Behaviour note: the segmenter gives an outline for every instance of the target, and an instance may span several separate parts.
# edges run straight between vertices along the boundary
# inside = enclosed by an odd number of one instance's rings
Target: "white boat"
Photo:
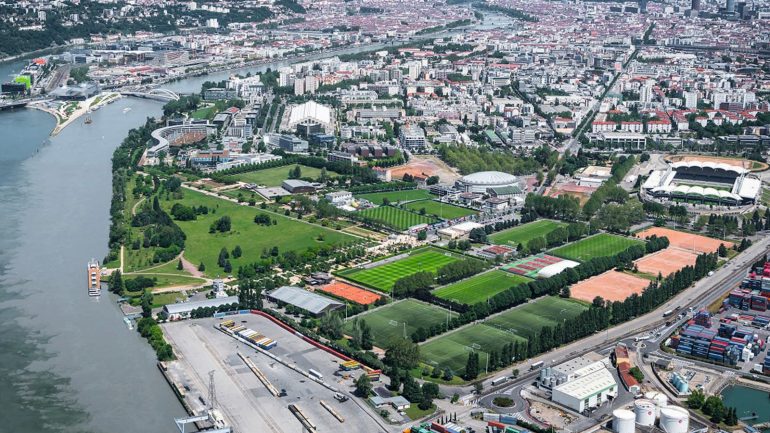
[[[132,322],[128,317],[124,317],[123,320],[126,325],[130,331],[134,329]]]
[[[88,295],[94,297],[100,296],[101,292],[101,271],[99,263],[96,259],[91,259],[87,265],[87,280]]]
[[[133,109],[131,107],[127,107],[122,110],[124,114],[127,113]]]

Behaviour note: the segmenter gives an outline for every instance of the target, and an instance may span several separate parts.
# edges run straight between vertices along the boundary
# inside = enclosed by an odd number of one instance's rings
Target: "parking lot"
[[[221,332],[215,326],[221,319],[203,319],[163,324],[163,330],[179,359],[169,365],[169,375],[185,389],[187,403],[197,410],[208,404],[207,397],[209,371],[214,371],[217,407],[236,432],[293,432],[302,431],[302,426],[288,408],[289,403],[297,405],[316,427],[318,431],[362,431],[381,432],[395,429],[386,428],[378,416],[359,399],[351,397],[353,381],[360,371],[347,378],[340,375],[339,366],[341,360],[313,346],[265,318],[253,314],[230,317],[242,325],[257,331],[279,343],[269,352],[304,370],[313,369],[321,373],[325,381],[351,398],[344,402],[336,401],[333,391]],[[275,398],[266,388],[238,355],[246,355],[277,389],[285,391],[285,396]],[[320,404],[321,399],[332,406],[345,420],[342,424]]]

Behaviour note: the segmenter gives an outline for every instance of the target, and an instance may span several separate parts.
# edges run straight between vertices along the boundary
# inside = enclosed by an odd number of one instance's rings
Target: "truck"
[[[501,384],[507,382],[508,378],[509,377],[503,376],[505,377],[502,377],[492,380],[491,383],[492,386],[496,386]]]
[[[308,372],[310,376],[314,378],[319,380],[323,380],[323,375],[319,372],[313,369],[309,369]]]
[[[539,369],[544,365],[544,361],[539,361],[537,362],[532,364],[530,368],[531,372],[532,371]]]
[[[674,310],[668,310],[664,312],[663,315],[664,318],[667,317],[671,316],[673,314]]]

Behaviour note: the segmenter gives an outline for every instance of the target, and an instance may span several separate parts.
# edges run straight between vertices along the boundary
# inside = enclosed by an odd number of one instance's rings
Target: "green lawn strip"
[[[584,262],[593,258],[611,256],[615,255],[634,245],[642,244],[645,241],[606,233],[602,233],[589,237],[555,249],[550,251],[551,254],[568,259]]]
[[[442,369],[451,368],[455,375],[461,375],[465,368],[469,352],[476,350],[480,355],[480,366],[484,369],[489,351],[502,349],[503,346],[516,340],[525,340],[521,337],[486,325],[482,323],[478,323],[441,336],[420,345],[420,354],[422,362]]]
[[[460,256],[455,255],[436,248],[424,248],[416,251],[404,258],[388,263],[366,269],[354,269],[341,272],[338,274],[345,278],[385,292],[390,292],[398,279],[422,271],[435,272],[444,265],[460,260]]]
[[[290,219],[281,215],[250,207],[240,205],[195,191],[185,189],[183,200],[161,200],[162,207],[168,211],[176,202],[188,206],[207,206],[210,210],[207,215],[198,215],[195,221],[175,221],[187,236],[184,257],[196,266],[202,262],[206,265],[206,274],[210,276],[225,275],[217,265],[219,253],[223,247],[232,252],[236,245],[241,247],[243,253],[241,258],[230,257],[233,269],[259,260],[264,249],[270,249],[275,246],[279,248],[279,253],[290,251],[303,251],[312,247],[319,247],[323,245],[347,243],[357,239],[344,233],[303,222]],[[209,228],[213,222],[226,215],[232,219],[232,228],[230,232],[210,234]],[[266,226],[253,223],[254,216],[259,213],[265,213],[278,222],[276,225]],[[318,235],[324,235],[321,240]]]
[[[192,275],[188,272],[183,269],[179,270],[177,269],[178,263],[178,259],[175,259],[163,264],[154,264],[148,267],[134,271],[137,273],[151,273],[172,274],[176,274],[176,275],[192,277]]]
[[[436,218],[415,213],[389,206],[380,206],[359,211],[358,214],[362,215],[380,222],[397,230],[402,231],[419,224],[431,224],[438,221]]]
[[[568,224],[551,220],[538,220],[518,226],[490,235],[489,240],[493,243],[501,245],[509,244],[515,247],[520,243],[526,245],[531,240],[538,237],[544,237],[553,230],[561,226],[565,226]]]
[[[421,209],[425,209],[425,213],[429,215],[433,215],[446,220],[450,220],[476,214],[477,212],[473,210],[432,200],[421,200],[408,203],[405,207],[415,212],[420,213]]]
[[[196,286],[206,283],[205,279],[190,276],[176,275],[169,275],[153,273],[134,273],[125,275],[126,280],[142,276],[148,278],[152,278],[156,279],[156,283],[152,288],[160,288],[180,286]]]
[[[429,409],[425,410],[420,409],[418,404],[415,403],[410,405],[410,407],[404,411],[407,417],[412,420],[417,420],[427,416],[435,412],[437,407],[434,403]]]
[[[289,178],[289,171],[295,168],[296,164],[289,164],[289,165],[247,172],[228,176],[227,180],[239,181],[272,187],[281,186],[282,182]],[[301,177],[318,178],[322,170],[318,168],[300,165],[301,171]],[[328,172],[331,177],[335,172]]]
[[[453,300],[470,305],[485,301],[492,296],[518,284],[525,283],[532,280],[523,276],[499,270],[492,270],[446,286],[434,290],[433,294],[442,299]]]
[[[392,191],[361,194],[356,194],[354,198],[361,199],[365,199],[373,203],[378,205],[382,204],[383,198],[387,198],[392,203],[428,199],[434,197],[427,190],[417,189],[409,190]]]
[[[356,316],[348,319],[342,330],[349,336],[354,328],[354,320],[363,320],[371,328],[375,345],[382,348],[386,348],[392,342],[405,338],[411,341],[411,334],[420,327],[427,328],[436,325],[446,323],[449,316],[449,311],[440,307],[411,299],[402,300]],[[451,317],[456,317],[457,313],[453,312]]]
[[[222,191],[219,193],[234,199],[241,199],[245,202],[248,202],[252,199],[254,199],[256,203],[260,203],[265,200],[258,194],[254,192],[244,190],[239,188]]]

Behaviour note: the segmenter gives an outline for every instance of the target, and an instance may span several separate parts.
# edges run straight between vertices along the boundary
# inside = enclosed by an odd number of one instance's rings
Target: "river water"
[[[80,118],[55,137],[48,137],[55,124],[51,115],[32,109],[0,112],[0,301],[0,432],[58,433],[134,431],[160,433],[177,431],[172,418],[185,415],[182,408],[156,367],[155,354],[147,343],[124,325],[114,297],[105,293],[99,301],[88,298],[86,290],[86,262],[93,257],[101,259],[107,252],[111,187],[111,155],[130,129],[142,125],[147,116],[160,116],[162,104],[148,100],[122,99],[93,113],[93,123],[86,126]],[[164,87],[183,93],[199,91],[202,81],[226,79],[233,71],[227,71],[171,83]],[[7,81],[24,66],[24,61],[0,63],[0,81]],[[234,71],[242,74],[280,67],[289,63],[284,61]],[[382,44],[348,48],[347,53],[378,49]]]
[[[743,386],[730,386],[721,393],[726,406],[736,407],[738,418],[750,417],[756,414],[757,418],[747,422],[751,424],[766,422],[770,421],[770,393]],[[770,429],[765,429],[764,432],[770,432]]]

